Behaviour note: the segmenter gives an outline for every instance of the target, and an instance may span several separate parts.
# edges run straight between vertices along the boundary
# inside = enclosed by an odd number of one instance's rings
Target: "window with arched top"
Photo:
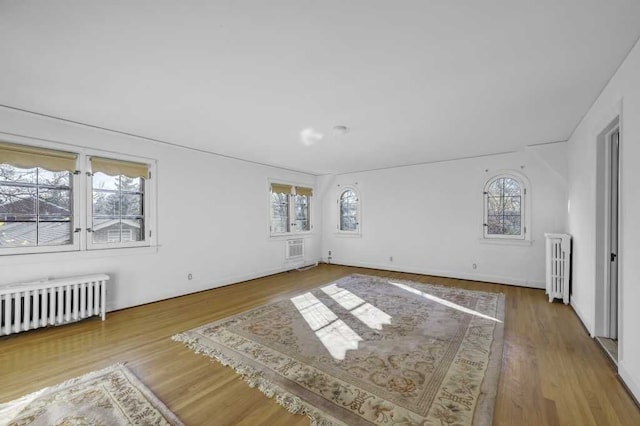
[[[270,236],[282,236],[310,232],[314,229],[311,220],[311,206],[313,194],[313,188],[303,186],[274,182],[270,182]]]
[[[353,233],[360,233],[360,202],[358,194],[354,188],[348,187],[341,190],[338,201],[339,213],[338,229],[340,232]]]
[[[514,175],[503,174],[492,177],[486,184],[484,191],[484,238],[491,238],[514,239],[525,239],[527,231],[525,219],[525,213],[527,189],[524,180]]]

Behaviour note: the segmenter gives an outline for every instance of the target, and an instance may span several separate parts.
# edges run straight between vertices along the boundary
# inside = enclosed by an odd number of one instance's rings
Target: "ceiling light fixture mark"
[[[307,127],[300,132],[300,139],[302,143],[306,146],[311,146],[320,141],[324,138],[324,134],[317,131],[311,127]]]
[[[335,125],[333,128],[333,133],[336,135],[343,135],[349,132],[350,129],[347,126],[343,125]]]

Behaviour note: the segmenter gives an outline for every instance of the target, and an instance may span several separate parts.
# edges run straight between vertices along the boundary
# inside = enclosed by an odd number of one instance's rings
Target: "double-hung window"
[[[151,164],[126,161],[99,156],[93,156],[83,152],[70,152],[10,143],[0,142],[0,255],[4,255],[143,246],[151,245],[151,227],[150,220],[151,194],[149,181]]]
[[[311,206],[313,195],[313,189],[308,187],[278,183],[271,183],[270,190],[270,233],[272,236],[302,233],[311,231],[313,227],[311,221]]]

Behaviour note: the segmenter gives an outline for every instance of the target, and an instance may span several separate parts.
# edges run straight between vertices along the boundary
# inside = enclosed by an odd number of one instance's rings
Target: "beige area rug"
[[[100,426],[125,425],[183,425],[176,416],[122,364],[117,364],[99,371],[90,373],[55,386],[50,387],[5,404],[0,404],[0,425],[40,425],[44,426],[57,425],[61,426],[90,425]]]
[[[309,415],[312,424],[358,425],[363,424],[396,425],[490,425],[501,364],[503,339],[504,298],[502,294],[473,291],[360,275],[353,275],[302,294],[223,319],[177,335],[174,339],[235,369],[251,386],[255,386],[292,412]]]

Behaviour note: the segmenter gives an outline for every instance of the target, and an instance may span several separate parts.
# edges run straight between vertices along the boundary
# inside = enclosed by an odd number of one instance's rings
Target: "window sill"
[[[123,256],[132,256],[139,255],[154,254],[158,252],[160,246],[156,245],[148,246],[98,249],[51,252],[0,255],[0,266],[50,262],[57,262],[74,261],[80,259],[89,259],[110,257]]]
[[[292,239],[306,238],[310,238],[314,236],[314,232],[312,231],[308,231],[310,232],[289,233],[285,234],[270,234],[268,238],[269,240],[276,241]]]
[[[334,235],[339,238],[361,238],[362,236],[363,235],[359,232],[335,232]]]
[[[479,241],[482,244],[496,245],[515,246],[531,246],[534,241],[532,240],[511,239],[503,238],[480,238]]]

